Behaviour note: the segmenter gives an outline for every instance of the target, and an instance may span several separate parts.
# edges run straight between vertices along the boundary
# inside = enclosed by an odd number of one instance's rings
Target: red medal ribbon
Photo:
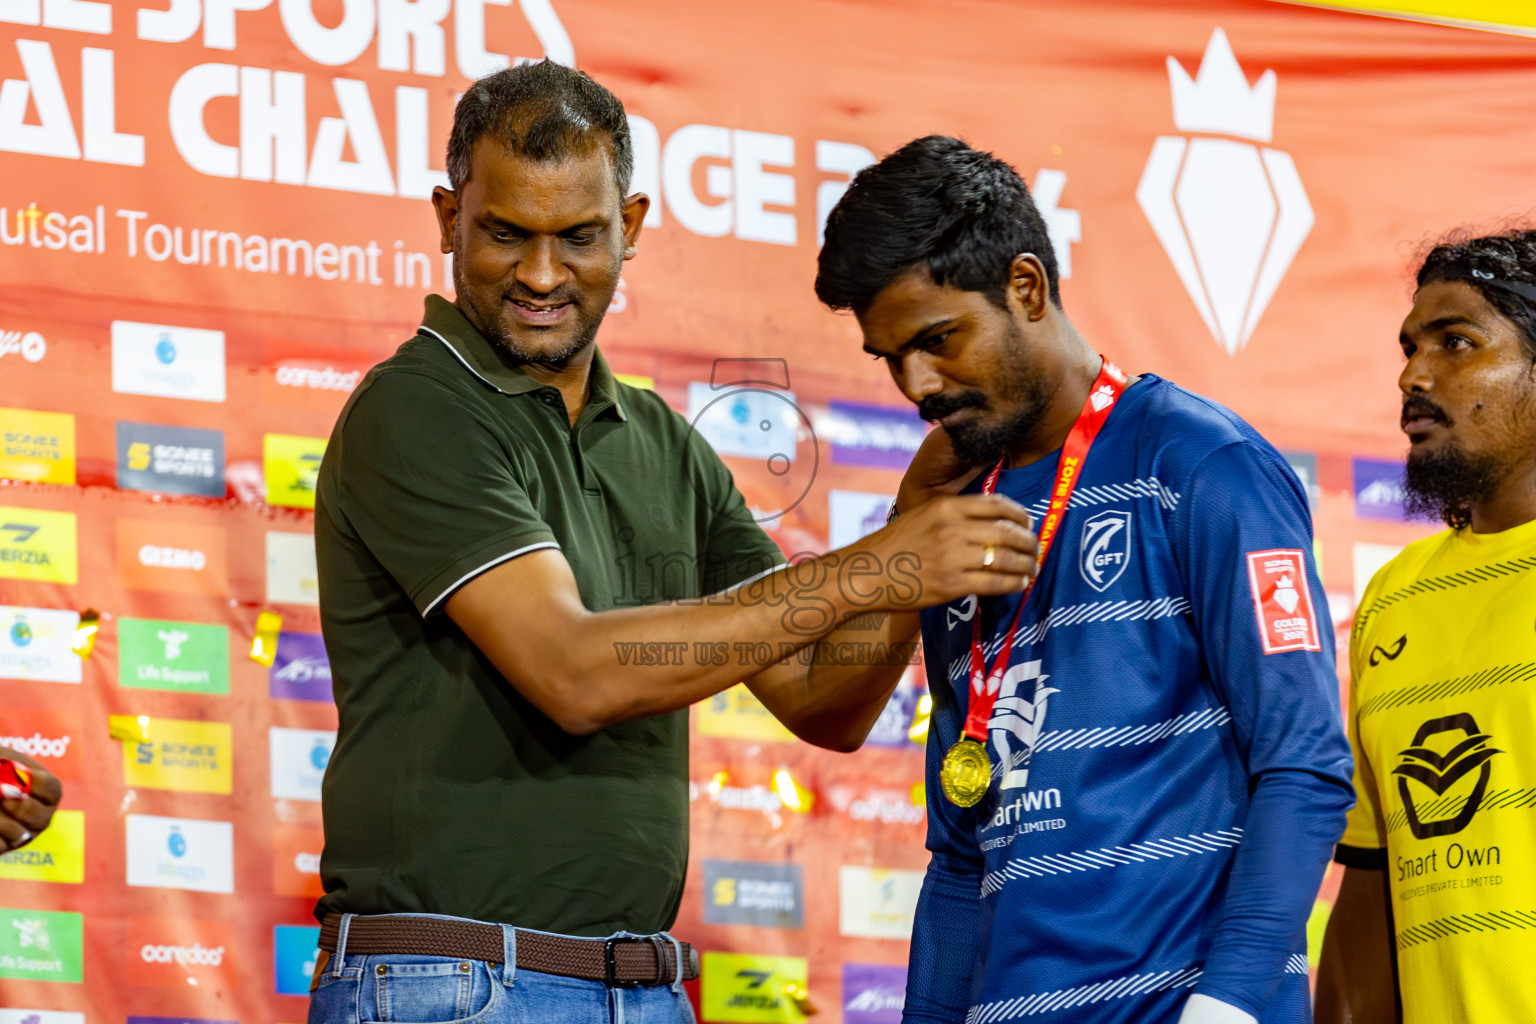
[[[1089,450],[1127,384],[1127,376],[1105,357],[1087,399],[1064,444],[1048,508],[1038,531],[1037,572],[1026,585],[1017,610],[991,671],[986,672],[979,599],[973,622],[970,676],[972,690],[964,735],[984,745],[987,738],[987,728],[1011,654],[1022,613],[1067,509]],[[991,471],[983,483],[982,494],[994,493],[1006,456]]]

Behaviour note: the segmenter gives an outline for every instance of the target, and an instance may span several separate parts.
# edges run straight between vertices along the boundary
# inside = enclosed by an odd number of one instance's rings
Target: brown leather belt
[[[630,939],[585,939],[519,929],[516,934],[516,968],[621,986],[670,985],[677,978],[677,950],[672,941],[659,935]],[[353,916],[348,929],[345,952],[349,955],[384,955],[393,954],[439,956],[499,963],[505,959],[502,927],[464,920],[401,915]],[[327,953],[336,952],[341,916],[329,915],[322,924],[318,946]],[[689,943],[680,943],[684,981],[698,978],[697,953]]]

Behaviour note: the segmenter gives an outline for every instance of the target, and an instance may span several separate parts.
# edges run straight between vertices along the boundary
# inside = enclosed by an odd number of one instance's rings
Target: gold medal
[[[941,769],[941,783],[944,794],[954,804],[961,807],[970,807],[976,805],[988,791],[991,779],[991,767],[989,758],[984,745],[969,737],[963,737],[947,750]]]

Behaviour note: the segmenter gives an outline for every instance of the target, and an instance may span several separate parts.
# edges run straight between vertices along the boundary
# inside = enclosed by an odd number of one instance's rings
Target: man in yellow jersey
[[[1504,1024],[1536,1021],[1536,576],[1536,231],[1521,231],[1436,246],[1419,269],[1414,307],[1402,325],[1402,428],[1411,441],[1406,480],[1409,510],[1442,517],[1451,529],[1410,545],[1374,577],[1361,600],[1352,634],[1349,724],[1358,800],[1335,858],[1346,870],[1325,939],[1316,1006],[1317,1023]]]

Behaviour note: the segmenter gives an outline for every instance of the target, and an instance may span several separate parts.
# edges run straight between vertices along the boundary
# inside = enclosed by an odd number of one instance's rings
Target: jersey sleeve
[[[1314,563],[1310,518],[1303,490],[1276,452],[1245,440],[1222,446],[1207,456],[1190,477],[1173,520],[1174,545],[1214,690],[1231,715],[1235,741],[1247,768],[1251,799],[1220,912],[1214,921],[1202,978],[1195,990],[1262,1018],[1292,955],[1305,947],[1305,925],[1351,798],[1351,758],[1342,723],[1333,655],[1333,631]]]
[[[513,457],[450,389],[422,375],[386,372],[350,405],[326,452],[318,496],[330,515],[351,530],[424,615],[440,611],[445,600],[460,586],[491,567],[533,550],[558,547],[554,534],[536,510],[516,471]]]
[[[1370,606],[1378,589],[1380,571],[1363,596],[1351,636],[1350,663],[1350,690],[1347,717],[1348,738],[1354,755],[1353,783],[1357,802],[1347,815],[1345,833],[1334,850],[1334,860],[1347,867],[1380,870],[1386,867],[1386,827],[1380,804],[1378,784],[1373,767],[1362,744],[1359,729],[1359,713],[1367,647],[1362,610]]]
[[[903,1020],[917,1024],[956,1024],[966,1019],[977,974],[976,963],[979,952],[980,893],[983,862],[976,840],[977,811],[952,805],[942,794],[940,771],[945,751],[960,738],[964,716],[948,677],[947,659],[942,655],[926,658],[929,688],[933,703],[926,749],[925,781],[928,827],[927,846],[932,855],[919,897],[909,955],[908,985]],[[931,652],[942,652],[930,612],[923,615],[924,648]]]

